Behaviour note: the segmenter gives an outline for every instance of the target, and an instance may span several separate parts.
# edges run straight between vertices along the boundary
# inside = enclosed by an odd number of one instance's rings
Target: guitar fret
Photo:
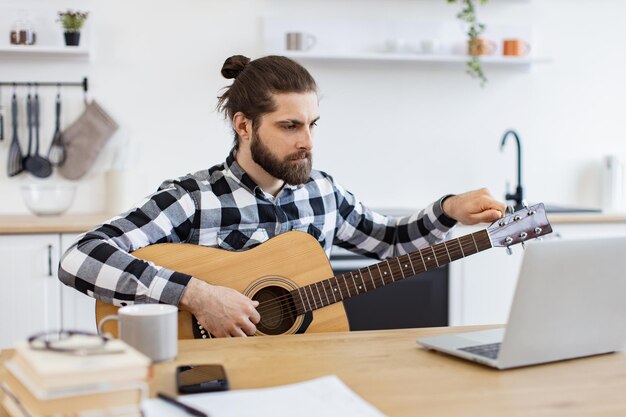
[[[405,276],[403,270],[402,265],[399,259],[399,257],[396,257],[396,259],[400,268],[400,273],[401,273],[403,278],[405,278]]]
[[[339,282],[336,276],[335,278],[334,276],[337,286],[334,291],[336,291],[338,287],[341,298],[342,301],[345,298],[342,292],[341,285],[340,287]]]
[[[352,296],[350,292],[350,290],[348,286],[347,281],[345,277],[345,274],[343,274],[341,275],[344,281],[344,284],[346,289],[348,293],[348,297],[350,297]]]
[[[450,253],[447,246],[446,242],[444,240],[443,245],[444,247],[448,256],[449,260],[449,262],[452,262],[452,257],[451,259]]]
[[[304,293],[307,300],[309,307],[308,306],[309,311],[313,311],[313,309],[311,305],[308,294],[307,295],[306,287],[303,287]]]
[[[368,291],[367,285],[366,285],[361,272],[360,270],[359,270],[355,272],[356,274],[356,279],[358,279],[360,283],[358,288],[366,292]]]
[[[459,243],[459,247],[461,251],[462,257],[465,257],[466,256],[463,250],[462,243],[460,239],[461,238],[457,239],[458,243]]]
[[[411,256],[412,255],[408,254],[406,255],[411,266],[411,268],[413,272],[413,276],[416,275],[416,271],[415,271],[412,261]]]
[[[384,279],[383,276],[382,272],[380,268],[380,263],[377,263],[376,265],[378,270],[379,270],[380,279],[381,279],[383,286],[387,285],[386,284]]]
[[[324,284],[326,283],[326,280],[321,282],[322,283],[322,287],[324,291],[326,297],[327,303],[327,305],[331,304],[330,299],[327,292]]]
[[[298,294],[300,297],[302,303],[302,307],[303,313],[306,309],[306,307],[305,306],[303,296],[302,298],[301,288],[298,288],[297,290]]]
[[[312,298],[315,308],[316,310],[317,308],[317,303],[316,303],[313,291],[311,287],[311,285],[307,285],[307,287],[311,295],[311,300]]]
[[[389,271],[389,273],[392,279],[392,282],[396,282],[395,281],[394,275],[388,260],[384,261],[387,263],[387,267]]]
[[[420,249],[419,251],[418,249],[418,252],[422,261],[424,268],[424,272],[428,270],[428,269],[424,260],[423,256]]]
[[[353,273],[350,273],[350,275],[354,284],[354,287],[357,293],[358,296],[359,293],[358,284],[357,286]]]
[[[479,251],[476,241],[474,237],[474,234],[471,234],[472,239],[474,243],[474,245],[476,248],[476,253],[480,252]]]
[[[325,304],[323,301],[321,294],[318,287],[318,283],[315,283],[315,288],[317,291],[319,298],[321,307],[322,306],[326,305]]]
[[[369,264],[367,267],[368,273],[372,282],[373,288],[374,289],[376,289],[377,288],[373,278],[372,273],[370,269]]]
[[[452,240],[448,242],[447,248],[450,259],[450,262],[461,258],[462,257],[459,252],[457,248],[456,250],[453,245],[454,243],[459,244],[456,240]]]
[[[434,249],[435,248],[431,246],[430,248],[433,254],[433,256],[435,260],[437,267],[439,267],[440,266],[435,252]]]
[[[328,281],[330,293],[333,295],[334,302],[337,302],[337,299],[335,295],[335,291],[333,289],[332,284],[330,279],[326,281]]]
[[[463,238],[465,239],[466,243],[463,244],[468,245],[466,248],[467,249],[463,252],[468,251],[470,255],[473,254],[478,253],[474,251],[475,248],[472,242],[472,238],[469,236],[464,236]]]

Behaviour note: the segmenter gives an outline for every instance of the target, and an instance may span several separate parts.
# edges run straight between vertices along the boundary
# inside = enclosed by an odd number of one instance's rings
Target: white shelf
[[[60,58],[89,59],[90,52],[88,48],[84,46],[78,46],[74,47],[70,46],[50,46],[28,45],[4,45],[0,47],[0,57],[5,57],[9,56],[14,57],[49,57]]]
[[[320,61],[371,61],[394,62],[457,63],[464,63],[468,61],[470,57],[465,55],[422,54],[398,53],[362,53],[340,54],[324,54],[309,52],[275,51],[274,54],[286,56],[295,60]],[[492,64],[516,66],[528,66],[537,63],[548,63],[551,59],[539,57],[515,57],[493,56],[481,56],[480,61],[486,64]]]

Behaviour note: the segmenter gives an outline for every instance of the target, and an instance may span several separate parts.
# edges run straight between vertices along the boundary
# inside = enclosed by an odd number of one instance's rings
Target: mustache
[[[311,160],[312,158],[312,153],[309,151],[300,151],[302,152],[297,152],[289,155],[287,158],[289,160],[297,160],[307,158],[305,159]]]

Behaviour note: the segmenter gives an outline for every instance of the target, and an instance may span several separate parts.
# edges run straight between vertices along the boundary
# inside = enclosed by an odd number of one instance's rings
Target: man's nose
[[[313,144],[313,136],[312,132],[310,128],[304,128],[303,131],[302,135],[300,135],[298,144],[297,145],[299,149],[312,150]]]

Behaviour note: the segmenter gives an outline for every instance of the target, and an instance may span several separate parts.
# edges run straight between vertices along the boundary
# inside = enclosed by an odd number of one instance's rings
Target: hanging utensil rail
[[[88,91],[88,78],[86,77],[80,82],[26,82],[22,81],[18,82],[17,81],[9,82],[4,82],[0,81],[0,87],[9,86],[15,87],[19,86],[36,87],[45,87],[49,86],[58,87],[82,87],[84,92],[87,93]]]

